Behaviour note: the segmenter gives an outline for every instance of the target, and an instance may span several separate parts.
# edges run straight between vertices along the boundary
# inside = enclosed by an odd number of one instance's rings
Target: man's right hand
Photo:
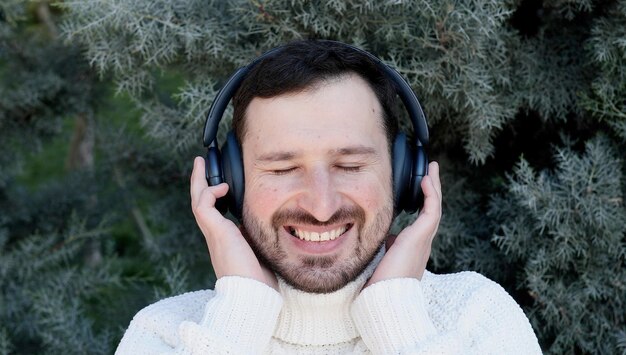
[[[197,223],[205,238],[214,270],[218,279],[224,276],[240,276],[254,279],[264,283],[275,289],[279,289],[276,277],[269,269],[261,264],[238,228],[232,221],[224,217],[215,207],[216,200],[226,195],[229,186],[225,183],[209,187],[205,177],[205,163],[203,157],[195,157],[191,179],[190,190],[192,210]]]

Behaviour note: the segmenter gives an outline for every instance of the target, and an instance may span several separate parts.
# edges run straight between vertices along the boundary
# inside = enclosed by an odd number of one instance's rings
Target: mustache
[[[326,226],[348,221],[356,223],[360,226],[364,226],[365,216],[365,211],[359,207],[356,206],[352,207],[343,207],[339,209],[326,221],[319,221],[311,214],[303,210],[280,210],[274,213],[271,220],[273,228],[277,229],[284,225],[295,224],[304,224],[318,226]]]

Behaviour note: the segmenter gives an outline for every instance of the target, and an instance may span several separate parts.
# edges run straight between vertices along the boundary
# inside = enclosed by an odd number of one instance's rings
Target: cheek
[[[381,207],[392,201],[391,196],[391,188],[390,181],[380,177],[376,176],[369,179],[357,181],[353,181],[344,185],[349,192],[348,195],[359,205],[366,209],[366,212],[373,214],[377,213]]]
[[[361,188],[355,189],[362,202],[361,203],[366,209],[371,210],[376,210],[385,204],[387,192],[378,185],[372,185],[368,186],[361,186]]]
[[[263,182],[247,183],[244,195],[244,204],[248,209],[251,212],[256,216],[264,220],[268,220],[272,215],[280,206],[285,192],[281,190],[280,186],[269,184]]]

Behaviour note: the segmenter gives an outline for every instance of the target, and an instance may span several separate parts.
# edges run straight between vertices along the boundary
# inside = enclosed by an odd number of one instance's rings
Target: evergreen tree
[[[82,54],[82,48],[76,44],[65,44],[58,36],[58,19],[63,14],[52,11],[46,2],[34,3],[16,1],[0,3],[0,295],[0,354],[112,354],[121,335],[120,331],[139,306],[158,298],[180,292],[187,287],[184,272],[175,257],[150,264],[139,257],[124,259],[124,250],[117,241],[125,223],[141,221],[143,214],[135,199],[138,193],[127,193],[133,186],[126,174],[132,169],[131,162],[154,174],[140,157],[148,157],[150,163],[162,167],[157,153],[130,156],[143,144],[133,143],[129,133],[106,125],[96,130],[96,113],[106,107],[107,84],[99,81]],[[95,140],[102,140],[100,152],[95,149]],[[61,154],[54,155],[48,152],[50,148],[59,150]],[[133,243],[125,243],[124,248],[132,248]],[[143,267],[154,272],[142,272]],[[138,291],[138,297],[128,291]],[[94,165],[97,154],[99,165]]]
[[[623,205],[622,187],[623,175],[620,169],[623,162],[606,137],[598,135],[585,143],[585,151],[580,155],[569,147],[555,149],[554,159],[557,163],[554,171],[535,172],[526,160],[521,159],[508,179],[507,194],[497,196],[492,200],[490,213],[499,231],[493,240],[506,255],[507,263],[515,267],[519,278],[518,288],[525,289],[534,300],[532,322],[543,337],[551,340],[550,350],[557,353],[574,353],[577,349],[588,353],[616,353],[619,338],[623,342],[623,328],[626,321],[624,310],[626,301],[624,279],[626,281],[624,227],[626,223],[626,210]]]
[[[31,259],[58,244],[36,243],[28,240],[67,240],[73,235],[107,235],[105,226],[132,225],[133,233],[101,243],[102,265],[113,265],[104,273],[84,279],[94,284],[127,282],[131,291],[85,287],[77,299],[91,299],[93,304],[35,299],[33,306],[8,303],[15,309],[71,314],[74,318],[43,322],[50,330],[77,327],[82,342],[95,344],[92,349],[111,350],[132,314],[156,298],[194,288],[208,288],[213,280],[202,238],[189,212],[188,179],[193,155],[201,154],[200,137],[207,109],[220,85],[236,69],[268,49],[294,39],[323,38],[350,42],[374,53],[406,76],[422,102],[431,127],[430,157],[441,162],[444,193],[444,214],[429,266],[435,273],[475,269],[500,282],[525,309],[546,353],[626,353],[626,322],[623,309],[626,296],[626,215],[624,205],[626,163],[623,158],[626,139],[626,0],[464,1],[289,1],[285,0],[243,1],[158,0],[149,2],[80,0],[64,3],[61,11],[69,11],[61,31],[71,45],[55,55],[39,53],[42,69],[62,54],[77,59],[69,48],[83,48],[88,62],[104,78],[113,78],[119,95],[127,95],[140,110],[140,120],[146,139],[97,121],[99,146],[94,171],[77,175],[74,186],[86,186],[67,194],[69,208],[56,210],[64,224],[55,224],[54,212],[35,209],[32,203],[73,185],[52,184],[31,195],[15,185],[17,153],[10,148],[21,142],[36,141],[58,131],[61,116],[88,112],[58,103],[95,107],[87,89],[55,70],[19,69],[22,61],[8,45],[0,54],[1,91],[0,116],[5,154],[0,174],[2,206],[22,206],[0,216],[1,268],[19,274],[21,269],[3,261]],[[61,351],[53,336],[15,325],[37,324],[38,320],[21,322],[15,310],[1,310],[1,324],[12,324],[0,330],[0,349],[23,350],[22,344]],[[65,277],[79,287],[78,274],[89,267],[78,251],[43,268],[50,276],[32,280],[32,291],[22,283],[2,281],[3,295],[39,294],[36,285]],[[90,324],[86,315],[114,293],[125,315]],[[1,38],[16,38],[15,24],[24,7],[18,2],[2,5]],[[396,231],[415,217],[403,215],[396,221]],[[48,50],[19,40],[18,47]],[[12,336],[15,328],[29,338]],[[117,272],[134,279],[120,281]],[[67,101],[56,93],[67,93]]]
[[[97,331],[93,319],[86,315],[91,311],[100,309],[101,301],[89,302],[106,285],[118,283],[119,277],[111,269],[108,261],[89,266],[83,253],[94,248],[87,247],[88,241],[101,239],[106,231],[106,220],[103,215],[96,212],[90,200],[95,186],[87,171],[68,174],[67,181],[48,182],[33,192],[17,178],[24,168],[24,159],[32,153],[41,153],[45,145],[62,130],[65,116],[90,115],[96,90],[89,67],[76,46],[65,46],[55,39],[57,34],[46,3],[41,3],[45,8],[30,8],[23,2],[4,3],[0,9],[0,147],[3,152],[0,165],[0,341],[2,353],[29,353],[45,351],[56,353],[110,353],[111,331]]]

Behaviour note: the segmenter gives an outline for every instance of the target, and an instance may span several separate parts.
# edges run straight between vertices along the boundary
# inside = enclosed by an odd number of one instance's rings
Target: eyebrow
[[[373,147],[361,145],[355,145],[357,146],[353,146],[345,147],[331,151],[331,154],[336,155],[377,155],[376,151]]]
[[[256,158],[257,161],[268,162],[281,161],[285,161],[290,160],[296,157],[298,155],[294,152],[290,151],[287,151],[283,152],[272,152],[265,154],[262,155]]]
[[[356,145],[354,146],[342,147],[342,148],[330,150],[329,154],[338,156],[361,155],[377,155],[376,151],[373,147],[361,145]],[[271,152],[263,154],[256,158],[257,161],[262,162],[266,162],[287,161],[296,158],[300,155],[298,152],[292,151],[279,151],[275,152]]]

